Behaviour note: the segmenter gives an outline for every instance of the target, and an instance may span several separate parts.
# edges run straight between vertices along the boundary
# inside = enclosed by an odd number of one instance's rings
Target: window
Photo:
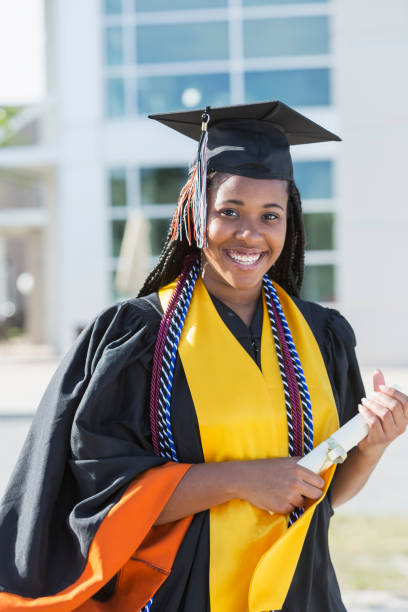
[[[184,75],[141,77],[137,80],[138,98],[138,112],[143,115],[154,113],[164,112],[195,108],[208,105],[215,106],[221,106],[230,104],[230,97],[229,74],[199,74],[197,75]]]
[[[294,162],[294,178],[302,199],[317,199],[321,198],[328,199],[333,197],[332,176],[332,162],[328,160],[316,161]]]
[[[110,205],[114,207],[127,207],[127,193],[126,174],[126,170],[121,168],[122,169],[115,169],[111,170],[110,175]]]
[[[307,213],[303,214],[307,243],[306,249],[310,250],[334,250],[334,214],[329,212],[323,213]]]
[[[181,189],[185,182],[187,177],[187,173],[185,168],[173,167],[175,168],[141,168],[140,173],[141,199],[141,204],[163,204],[176,203]]]
[[[228,5],[228,0],[194,0],[194,2],[191,0],[172,0],[171,4],[168,0],[134,0],[135,12],[171,11],[178,10],[184,10],[225,7]]]
[[[326,265],[312,265],[306,266],[305,270],[304,285],[301,292],[301,298],[311,301],[328,302],[334,301],[335,297],[335,267],[331,264]]]
[[[327,105],[330,103],[329,84],[329,69],[284,70],[248,72],[245,75],[245,101],[248,103],[271,99],[279,99],[291,106],[312,106]]]
[[[310,2],[317,3],[327,3],[328,0],[243,0],[243,6],[259,6],[280,5],[293,4],[312,3]]]
[[[140,168],[140,177],[141,203],[149,215],[149,205],[155,205],[154,218],[150,218],[150,232],[151,250],[153,255],[159,254],[166,238],[170,223],[170,219],[178,198],[180,191],[186,180],[187,176],[186,168],[182,167],[158,167],[154,168]],[[172,205],[169,210],[169,204]]]
[[[244,22],[244,55],[249,58],[260,57],[323,54],[327,54],[329,49],[328,16],[314,16],[312,17],[298,17],[248,20]]]
[[[175,62],[205,60],[227,59],[229,50],[228,43],[228,22],[215,22],[168,24],[141,26],[136,28],[137,62],[142,63],[165,62]]]
[[[118,257],[120,253],[120,250],[125,228],[126,224],[125,218],[120,220],[111,220],[111,252],[113,257]]]
[[[123,116],[125,115],[125,83],[123,78],[108,78],[105,83],[106,93],[105,99],[106,109],[106,116],[113,118]]]
[[[152,255],[159,255],[162,248],[169,229],[170,223],[170,218],[166,218],[162,219],[150,219],[150,237],[151,249]]]
[[[104,13],[109,15],[112,14],[120,14],[122,11],[122,0],[104,0],[103,7],[104,5]]]
[[[105,63],[110,66],[119,65],[123,64],[124,57],[123,52],[123,27],[113,26],[115,27],[107,27],[105,30]]]

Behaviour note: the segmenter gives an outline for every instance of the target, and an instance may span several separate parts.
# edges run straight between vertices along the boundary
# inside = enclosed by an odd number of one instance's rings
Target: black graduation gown
[[[162,313],[157,293],[147,298],[126,300],[105,310],[83,332],[62,362],[45,393],[0,507],[0,610],[2,591],[32,598],[57,594],[76,581],[84,569],[91,544],[99,527],[132,481],[147,470],[162,465],[166,461],[154,455],[151,442],[149,415],[149,389],[154,348]],[[327,533],[332,511],[329,494],[316,509],[283,610],[293,612],[336,612],[345,611],[329,555]],[[351,327],[338,312],[298,299],[294,299],[313,332],[321,350],[332,386],[341,425],[351,418],[364,391],[354,351],[355,339]],[[151,612],[209,612],[208,568],[209,564],[209,511],[195,515],[177,552],[171,573],[155,595]],[[181,463],[197,463],[203,461],[199,430],[192,400],[182,365],[178,356],[175,368],[171,403],[172,424],[177,453]],[[250,329],[226,306],[214,298],[218,312],[232,332],[260,366],[260,340],[262,321],[261,301]],[[109,601],[116,588],[117,575],[94,595],[98,601]]]

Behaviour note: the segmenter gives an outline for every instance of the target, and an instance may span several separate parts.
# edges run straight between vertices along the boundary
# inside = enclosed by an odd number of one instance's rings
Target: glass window
[[[244,22],[244,55],[249,58],[260,57],[300,55],[319,54],[327,54],[329,50],[328,16],[314,16],[312,17],[298,17],[248,20]]]
[[[126,220],[112,220],[111,223],[111,252],[114,257],[118,257],[119,255],[125,228],[126,224]]]
[[[318,3],[325,3],[329,0],[242,0],[244,6],[265,6],[281,4],[281,5],[290,4],[294,4],[311,3],[309,2]]]
[[[152,255],[158,255],[161,251],[170,226],[170,219],[150,219],[150,233],[151,249]]]
[[[305,267],[305,274],[303,287],[301,293],[302,298],[310,301],[327,302],[334,301],[335,297],[335,267],[331,264],[326,264],[324,265],[311,265]]]
[[[170,11],[187,9],[188,10],[194,9],[226,7],[228,4],[228,0],[194,0],[194,4],[191,0],[172,0],[171,5],[168,0],[134,0],[135,12],[158,11]]]
[[[307,213],[303,215],[304,222],[305,226],[307,246],[307,250],[332,250],[334,247],[334,213]]]
[[[245,101],[248,103],[272,99],[277,99],[281,100],[290,106],[313,106],[326,105],[330,104],[329,81],[329,69],[305,69],[303,70],[284,70],[247,72],[245,75]]]
[[[323,160],[317,161],[294,162],[294,178],[302,199],[333,198],[333,163],[329,160]]]
[[[103,7],[104,5],[104,13],[107,14],[120,14],[122,11],[122,0],[104,0]]]
[[[110,66],[123,64],[123,28],[119,26],[113,26],[105,28],[105,36],[104,40],[105,46],[105,63]]]
[[[108,78],[106,81],[106,97],[105,101],[106,105],[106,115],[109,117],[119,117],[125,115],[125,84],[123,78]]]
[[[110,202],[111,206],[127,206],[127,193],[126,174],[126,170],[121,168],[122,169],[112,169],[110,173]]]
[[[183,75],[152,77],[141,77],[137,80],[138,98],[138,112],[143,115],[153,113],[166,112],[208,106],[222,106],[230,104],[229,79],[229,74],[200,74],[198,75]]]
[[[137,27],[136,39],[137,47],[137,63],[190,61],[224,59],[228,59],[228,22],[206,22],[204,23],[190,23],[141,26]]]
[[[141,204],[165,204],[176,203],[181,189],[185,182],[187,177],[187,172],[186,168],[175,167],[171,168],[141,168],[140,172],[141,194]]]

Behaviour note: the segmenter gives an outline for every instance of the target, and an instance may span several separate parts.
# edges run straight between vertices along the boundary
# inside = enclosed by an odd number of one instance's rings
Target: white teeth
[[[255,263],[260,259],[261,255],[262,254],[252,255],[246,255],[240,254],[230,251],[228,251],[228,255],[231,256],[229,257],[238,263],[250,265]]]

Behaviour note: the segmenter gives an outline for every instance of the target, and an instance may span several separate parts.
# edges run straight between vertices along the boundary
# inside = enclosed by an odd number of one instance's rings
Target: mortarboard
[[[194,236],[199,247],[205,246],[206,208],[206,180],[207,172],[218,171],[259,179],[270,179],[293,180],[293,167],[289,149],[290,145],[342,140],[338,136],[320,126],[278,100],[251,104],[212,108],[182,112],[149,115],[149,117],[199,142],[197,159],[190,179],[181,192],[176,213],[173,219],[173,238],[182,238],[183,228],[191,245],[190,216],[193,220]]]

